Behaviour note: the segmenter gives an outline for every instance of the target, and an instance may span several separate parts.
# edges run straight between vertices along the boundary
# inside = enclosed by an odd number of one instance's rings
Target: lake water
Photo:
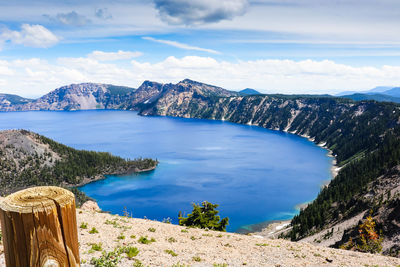
[[[106,151],[125,158],[147,157],[156,158],[161,162],[156,170],[142,174],[121,176],[110,176],[106,179],[83,186],[81,190],[97,200],[101,209],[116,214],[123,214],[124,207],[135,217],[162,220],[170,217],[173,223],[178,223],[178,212],[188,213],[192,210],[191,203],[200,203],[205,200],[219,204],[220,215],[230,217],[228,231],[236,231],[250,228],[251,225],[271,220],[289,219],[297,213],[296,205],[314,199],[320,190],[321,185],[331,177],[330,171],[332,159],[327,156],[327,151],[298,136],[253,126],[247,126],[218,121],[164,117],[142,117],[131,111],[72,111],[67,112],[20,112],[0,113],[0,129],[25,129],[33,131],[78,149]]]

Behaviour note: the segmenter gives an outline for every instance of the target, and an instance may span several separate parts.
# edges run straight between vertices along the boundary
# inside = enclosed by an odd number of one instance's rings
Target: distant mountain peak
[[[215,88],[224,89],[218,86],[212,85],[205,83],[193,80],[187,78],[177,83],[176,85],[183,84],[199,86],[203,86],[211,88]],[[226,90],[225,88],[224,90]]]
[[[382,94],[389,95],[395,97],[400,97],[400,87],[394,87],[390,89],[383,92],[382,93]]]
[[[153,81],[147,80],[146,80],[140,85],[139,89],[141,87],[153,87],[155,85],[161,85],[161,83]]]
[[[198,82],[187,78],[183,80],[178,83],[200,83]]]
[[[250,88],[246,88],[240,91],[239,92],[240,95],[257,95],[261,94],[261,93],[254,89]]]

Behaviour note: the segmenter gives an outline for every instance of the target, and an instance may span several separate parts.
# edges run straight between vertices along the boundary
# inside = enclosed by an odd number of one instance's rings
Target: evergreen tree
[[[179,225],[186,226],[192,226],[205,229],[205,228],[220,231],[226,231],[226,227],[230,218],[226,217],[220,220],[220,216],[216,215],[220,212],[215,209],[218,207],[218,204],[214,204],[204,201],[201,206],[194,203],[192,204],[193,208],[192,213],[188,214],[186,218],[179,215]]]

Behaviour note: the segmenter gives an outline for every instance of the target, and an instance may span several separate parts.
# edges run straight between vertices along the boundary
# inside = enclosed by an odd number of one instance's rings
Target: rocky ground
[[[270,239],[257,235],[243,235],[231,233],[226,233],[190,228],[154,221],[107,214],[96,211],[96,207],[93,203],[77,210],[78,230],[80,246],[80,253],[82,266],[92,266],[91,258],[100,259],[103,253],[112,252],[119,248],[120,254],[113,254],[121,259],[116,266],[240,266],[400,266],[400,259],[395,258],[316,246],[303,242],[297,243],[279,239]],[[129,259],[126,252],[130,246],[138,249],[138,254]],[[0,257],[0,266],[5,266],[3,253]]]

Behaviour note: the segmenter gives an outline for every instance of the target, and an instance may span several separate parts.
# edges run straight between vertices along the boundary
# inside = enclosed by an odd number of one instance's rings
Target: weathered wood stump
[[[75,196],[69,191],[58,187],[48,186],[29,188],[15,193],[6,197],[0,204],[0,215],[3,238],[4,250],[7,267],[57,267],[62,267],[66,266],[71,267],[80,266],[78,241],[75,206]]]

